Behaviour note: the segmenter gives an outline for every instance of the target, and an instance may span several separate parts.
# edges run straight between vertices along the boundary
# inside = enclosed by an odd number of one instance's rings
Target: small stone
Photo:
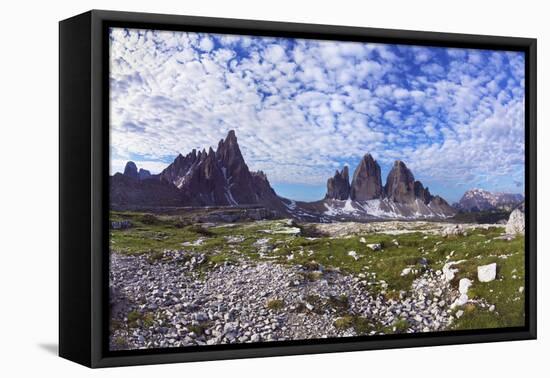
[[[234,332],[235,328],[235,326],[231,323],[226,323],[223,329],[224,333],[229,333]]]
[[[454,308],[458,306],[462,306],[468,302],[468,295],[466,294],[461,294],[455,301],[451,306],[451,308]]]
[[[464,313],[464,311],[462,310],[460,310],[455,313],[457,314],[455,314],[457,319],[461,317]]]
[[[492,305],[489,307],[489,311],[492,312],[495,310],[495,305]]]
[[[375,251],[379,251],[383,248],[382,247],[380,243],[374,243],[372,244],[367,244],[366,246],[372,250]]]
[[[194,319],[200,322],[202,322],[208,320],[208,315],[205,313],[203,312],[199,312],[194,314]]]

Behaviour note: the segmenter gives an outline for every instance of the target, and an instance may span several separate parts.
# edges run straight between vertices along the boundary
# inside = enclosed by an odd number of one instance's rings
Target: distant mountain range
[[[522,194],[506,193],[497,192],[493,193],[482,189],[472,189],[467,191],[457,203],[452,206],[461,211],[473,212],[501,210],[510,211],[514,209],[524,201],[524,197]]]
[[[457,211],[439,196],[433,195],[420,181],[416,181],[412,173],[402,161],[396,161],[388,175],[384,187],[382,183],[380,167],[370,154],[365,155],[355,170],[351,182],[347,166],[328,179],[325,199],[313,202],[300,202],[278,196],[271,186],[265,173],[250,171],[241,153],[234,130],[230,131],[225,139],[220,140],[216,150],[211,149],[199,151],[193,150],[185,156],[180,155],[159,174],[154,175],[145,169],[140,169],[132,162],[128,162],[123,173],[117,173],[110,177],[111,206],[119,208],[185,206],[198,207],[230,207],[261,206],[285,216],[315,221],[352,220],[449,218]]]

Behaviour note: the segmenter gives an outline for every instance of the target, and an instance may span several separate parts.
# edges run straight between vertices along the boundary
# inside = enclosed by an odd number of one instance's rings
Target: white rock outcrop
[[[516,209],[511,213],[505,229],[506,233],[512,235],[521,234],[525,234],[525,217],[524,213],[520,209]]]
[[[478,280],[481,282],[488,282],[492,281],[496,278],[496,274],[497,264],[495,263],[491,263],[491,264],[480,266],[479,265],[477,269],[478,275]]]
[[[448,236],[457,235],[464,235],[465,231],[463,226],[459,224],[455,224],[457,225],[449,226],[443,229],[441,233],[444,237]]]
[[[453,266],[460,264],[466,260],[461,260],[459,261],[450,261],[444,264],[443,268],[442,269],[442,273],[444,277],[447,282],[451,281],[459,270]]]
[[[472,284],[472,282],[470,279],[466,278],[462,278],[459,282],[459,292],[462,294],[467,294],[469,288]]]
[[[457,307],[465,305],[468,301],[469,299],[467,294],[461,294],[451,305],[451,309],[453,309]]]

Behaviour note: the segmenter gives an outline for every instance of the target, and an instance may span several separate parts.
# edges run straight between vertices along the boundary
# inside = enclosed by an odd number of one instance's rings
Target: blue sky
[[[455,201],[469,188],[524,193],[524,53],[330,41],[239,36],[128,29],[112,29],[111,34],[111,173],[121,171],[127,160],[134,160],[138,166],[158,173],[180,153],[185,154],[192,149],[214,147],[231,129],[235,130],[245,159],[251,170],[264,170],[277,193],[293,199],[312,200],[322,198],[326,189],[326,180],[345,165],[350,167],[351,174],[364,154],[370,152],[382,167],[383,183],[394,160],[403,160],[419,180],[449,201]]]

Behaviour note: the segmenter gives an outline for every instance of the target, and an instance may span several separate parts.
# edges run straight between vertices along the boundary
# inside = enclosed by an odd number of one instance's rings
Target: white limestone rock
[[[480,266],[477,268],[478,276],[478,280],[481,282],[489,282],[493,281],[496,277],[496,273],[497,265],[496,263],[491,263],[491,264]]]
[[[525,234],[525,215],[520,209],[516,209],[511,213],[505,229],[507,234],[513,235],[520,234]]]
[[[469,288],[472,284],[472,282],[470,279],[466,278],[462,278],[459,282],[459,292],[462,294],[467,294]]]

